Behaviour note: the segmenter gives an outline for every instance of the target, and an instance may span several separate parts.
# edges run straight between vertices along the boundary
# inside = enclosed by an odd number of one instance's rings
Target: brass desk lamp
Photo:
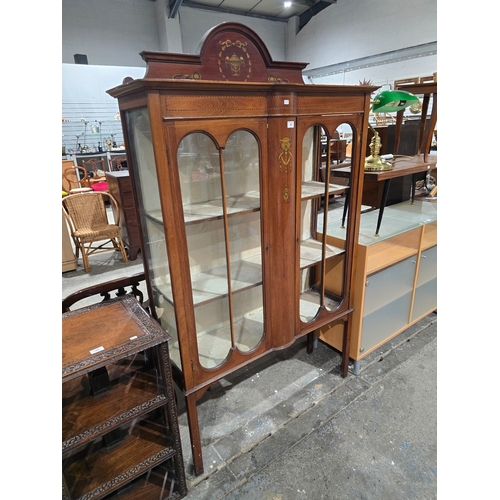
[[[372,102],[372,111],[375,113],[385,113],[396,112],[406,108],[420,101],[415,95],[408,92],[399,90],[395,91],[390,90],[380,92]],[[380,136],[370,123],[367,123],[374,134],[370,144],[370,149],[371,155],[365,159],[365,171],[383,171],[392,169],[392,164],[379,156],[381,145]]]

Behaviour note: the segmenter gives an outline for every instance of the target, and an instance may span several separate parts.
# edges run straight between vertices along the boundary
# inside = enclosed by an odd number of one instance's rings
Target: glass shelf
[[[302,201],[323,196],[325,195],[325,183],[317,181],[308,181],[302,183],[302,190],[301,197]],[[340,194],[344,192],[349,186],[345,186],[336,184],[329,184],[328,194]]]
[[[308,290],[305,292],[300,294],[300,317],[301,321],[306,323],[312,321],[318,312],[318,307],[320,295],[312,290]],[[340,303],[325,296],[324,299],[324,305],[328,310],[333,311],[338,307]]]
[[[366,246],[377,244],[384,240],[388,239],[416,228],[428,224],[437,220],[437,201],[415,200],[413,205],[409,199],[408,201],[385,207],[383,218],[378,236],[374,235],[377,223],[379,213],[379,209],[374,210],[367,212],[361,214],[358,244]],[[328,217],[327,235],[341,239],[345,239],[345,229],[341,229],[338,218]]]
[[[204,202],[186,205],[183,207],[184,215],[184,219],[186,224],[202,222],[208,219],[222,219],[221,209],[222,203],[221,198]],[[251,192],[236,196],[231,196],[226,199],[226,207],[228,216],[241,215],[248,213],[255,212],[260,210],[260,192]]]
[[[303,269],[314,265],[322,261],[322,242],[314,239],[302,240],[300,244],[300,268]],[[335,255],[343,254],[345,250],[334,246],[326,244],[326,253],[325,258],[327,259]]]
[[[203,305],[211,301],[227,297],[228,293],[227,269],[226,265],[221,265],[216,267],[198,272],[192,267],[191,270],[193,301],[195,307]],[[243,260],[231,262],[231,288],[233,293],[242,292],[249,288],[262,285],[261,253],[254,256],[246,258]],[[173,304],[173,299],[171,286],[170,282],[159,280],[155,281],[155,289],[162,294],[167,301]]]

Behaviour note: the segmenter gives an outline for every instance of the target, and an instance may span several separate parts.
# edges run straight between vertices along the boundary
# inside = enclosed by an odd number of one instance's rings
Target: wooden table
[[[413,204],[415,194],[416,174],[432,170],[437,168],[437,155],[429,155],[427,161],[424,161],[424,155],[417,155],[410,159],[405,157],[399,158],[392,162],[393,166],[392,170],[380,171],[364,171],[364,182],[371,181],[384,182],[382,197],[380,204],[380,210],[375,235],[378,235],[383,216],[385,206],[386,206],[391,179],[408,175],[412,175],[412,186],[411,199]],[[335,176],[350,178],[350,167],[344,167],[335,170]],[[348,190],[345,203],[342,223],[343,227],[349,204],[349,192]]]

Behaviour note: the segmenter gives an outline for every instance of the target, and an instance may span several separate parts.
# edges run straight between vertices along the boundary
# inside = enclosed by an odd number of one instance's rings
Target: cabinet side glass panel
[[[148,112],[145,108],[126,112],[126,119],[129,138],[130,155],[135,169],[134,174],[138,200],[138,210],[142,228],[144,232],[144,253],[147,260],[150,273],[153,294],[152,298],[160,324],[170,335],[172,339],[169,345],[172,362],[181,367],[173,300],[170,283],[170,277],[164,227],[161,212],[161,207],[149,118]]]

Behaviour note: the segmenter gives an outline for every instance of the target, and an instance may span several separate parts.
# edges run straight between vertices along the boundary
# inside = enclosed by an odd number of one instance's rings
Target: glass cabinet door
[[[220,148],[209,135],[199,132],[192,133],[183,138],[178,147],[177,156],[190,270],[192,292],[200,364],[206,368],[215,368],[225,360],[233,347],[245,353],[258,346],[263,337],[263,303],[261,254],[260,170],[258,142],[249,131],[237,130],[229,136],[224,149]]]
[[[350,166],[349,148],[347,148],[345,125],[339,127],[333,134],[329,133],[326,126],[314,125],[307,130],[302,141],[302,180],[300,226],[300,293],[299,312],[301,322],[306,323],[313,321],[322,307],[331,312],[338,308],[344,295],[343,285],[344,281],[344,249],[327,244],[323,235],[327,234],[329,224],[346,224],[342,217],[349,215],[343,210],[349,191],[349,180],[335,177],[335,169]],[[352,130],[347,125],[347,131]]]

